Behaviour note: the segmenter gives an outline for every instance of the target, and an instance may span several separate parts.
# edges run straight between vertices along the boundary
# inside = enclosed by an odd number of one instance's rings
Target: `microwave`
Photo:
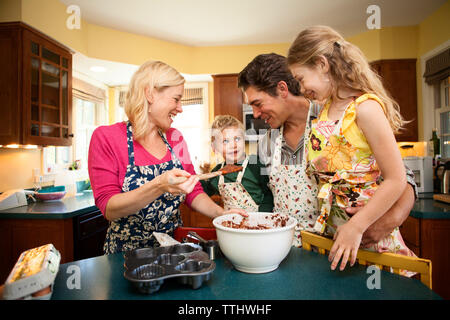
[[[434,188],[433,183],[433,167],[432,163],[433,157],[406,157],[403,160],[404,164],[414,173],[414,177],[419,193],[432,192]]]
[[[253,113],[252,107],[247,104],[243,104],[243,121],[245,132],[245,139],[249,141],[258,141],[261,137],[265,135],[267,131],[270,127],[263,119],[254,118]]]

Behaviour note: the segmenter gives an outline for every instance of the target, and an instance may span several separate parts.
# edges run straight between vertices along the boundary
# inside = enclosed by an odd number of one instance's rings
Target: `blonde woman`
[[[97,128],[92,135],[89,151],[89,173],[96,205],[110,222],[104,245],[104,253],[109,254],[144,247],[154,246],[157,242],[152,232],[161,232],[172,235],[174,230],[182,224],[179,208],[180,204],[184,202],[193,209],[213,218],[226,212],[212,201],[204,192],[195,174],[186,143],[179,131],[171,127],[173,117],[182,112],[181,101],[184,89],[184,78],[174,69],[165,63],[157,61],[148,61],[139,68],[131,79],[125,106],[125,111],[129,121]],[[174,184],[178,177],[188,177],[183,183]],[[236,209],[232,211],[244,214],[242,210]]]
[[[331,269],[335,269],[341,259],[340,270],[344,269],[349,260],[353,266],[364,231],[383,215],[401,196],[406,184],[406,176],[404,167],[394,135],[404,123],[400,114],[398,105],[385,90],[378,76],[373,72],[361,51],[355,46],[348,42],[336,31],[326,26],[315,26],[302,31],[290,47],[288,57],[288,63],[293,74],[300,84],[302,94],[313,100],[326,102],[317,119],[313,121],[307,145],[307,172],[319,179],[319,198],[320,213],[313,230],[334,236],[335,242],[329,254]],[[369,249],[381,252],[386,251],[412,256],[413,252],[406,247],[397,227],[391,234],[374,245]],[[345,213],[345,208],[367,204],[351,218]],[[384,180],[379,183],[382,171]]]

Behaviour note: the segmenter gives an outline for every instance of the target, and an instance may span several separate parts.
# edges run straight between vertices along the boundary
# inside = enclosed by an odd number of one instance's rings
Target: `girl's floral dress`
[[[346,207],[365,205],[373,195],[378,187],[380,181],[381,173],[375,158],[365,137],[356,124],[356,108],[359,104],[368,99],[372,99],[376,101],[384,108],[382,101],[374,94],[364,94],[350,103],[340,120],[329,120],[327,115],[331,100],[326,103],[318,118],[313,121],[307,147],[307,173],[316,177],[319,182],[319,190],[318,194],[320,213],[314,225],[314,231],[320,234],[334,235],[338,226],[347,222],[350,218],[345,211]],[[397,227],[389,235],[367,250],[379,252],[389,252],[411,256],[416,256],[405,244]]]

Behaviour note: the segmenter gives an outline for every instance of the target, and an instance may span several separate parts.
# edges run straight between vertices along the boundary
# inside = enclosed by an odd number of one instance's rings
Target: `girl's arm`
[[[352,266],[356,260],[357,251],[361,242],[362,235],[370,225],[371,225],[390,209],[403,193],[406,185],[406,176],[402,160],[393,132],[385,115],[379,103],[373,100],[368,100],[361,103],[356,109],[356,120],[358,126],[365,136],[369,144],[384,178],[384,180],[380,185],[368,203],[345,224],[339,227],[335,235],[336,240],[330,252],[329,260],[332,261],[331,267],[334,271],[342,255],[342,260],[340,269],[343,270],[349,258]]]

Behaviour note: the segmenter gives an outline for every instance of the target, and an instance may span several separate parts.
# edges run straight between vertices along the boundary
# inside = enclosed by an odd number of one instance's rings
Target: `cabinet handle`
[[[68,137],[72,138],[74,137],[74,136],[73,132],[72,134],[66,134],[66,138],[70,138]]]

